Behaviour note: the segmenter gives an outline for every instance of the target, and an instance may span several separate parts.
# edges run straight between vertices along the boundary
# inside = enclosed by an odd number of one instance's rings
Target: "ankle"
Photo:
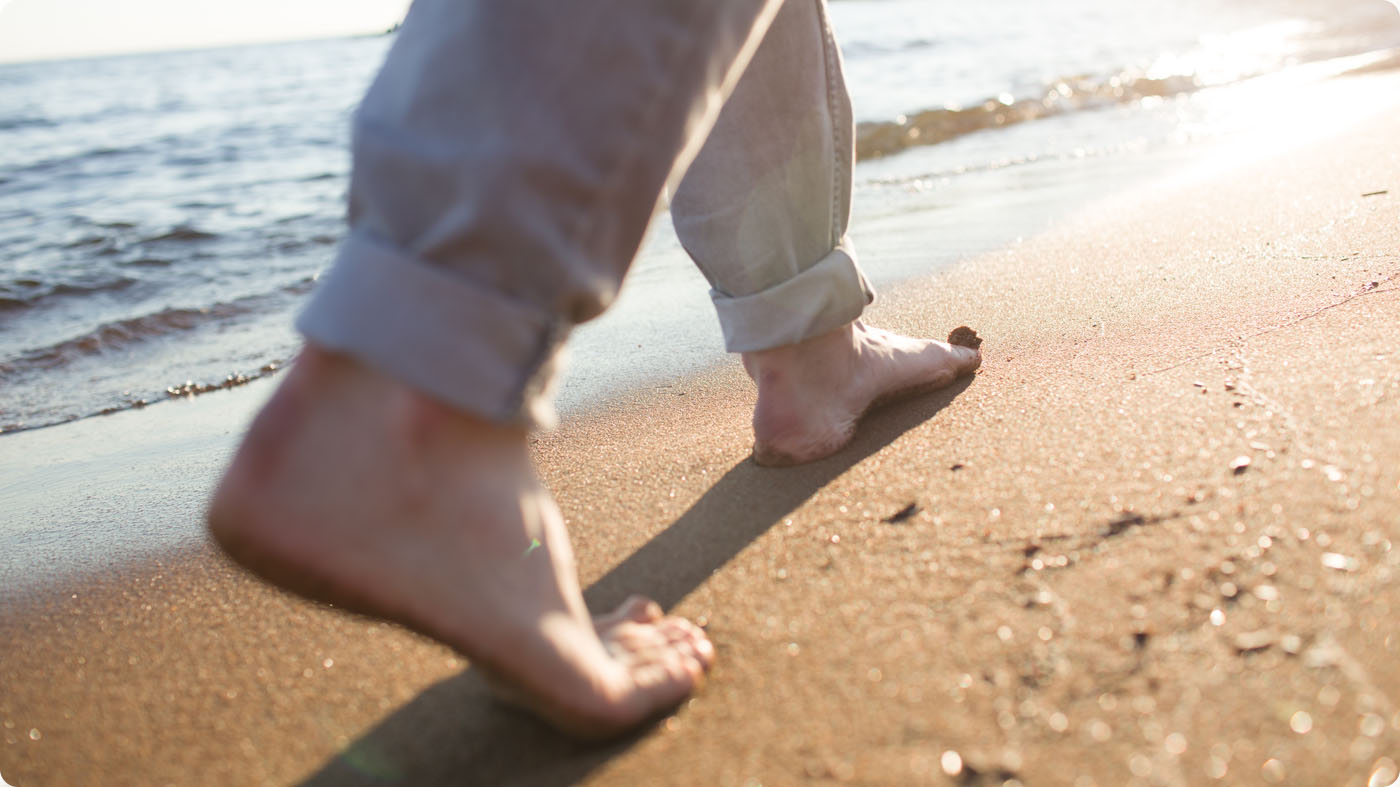
[[[859,322],[852,322],[830,331],[793,344],[757,351],[742,353],[741,359],[746,371],[753,380],[761,385],[764,379],[778,381],[790,377],[794,372],[808,368],[815,364],[829,364],[842,358],[853,345],[853,335],[858,328]]]
[[[446,403],[401,382],[351,356],[307,343],[287,383],[294,397],[320,403],[332,398],[354,404],[362,417],[378,417],[396,420],[407,436],[427,440],[463,441],[482,444],[524,446],[528,444],[528,428],[522,425],[496,422]]]

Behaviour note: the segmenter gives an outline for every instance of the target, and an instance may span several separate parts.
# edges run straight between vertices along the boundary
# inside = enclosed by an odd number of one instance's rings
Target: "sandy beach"
[[[706,687],[672,715],[612,746],[581,746],[490,700],[479,676],[451,651],[406,632],[282,595],[226,564],[202,539],[202,500],[268,383],[0,439],[0,509],[23,536],[0,566],[0,772],[9,784],[659,784],[1388,785],[1400,755],[1400,198],[1400,77],[1385,73],[1355,78],[1378,103],[1362,122],[1309,139],[1255,139],[1084,210],[1041,235],[882,294],[869,319],[882,327],[930,336],[970,324],[985,338],[983,370],[952,389],[877,411],[839,456],[797,469],[764,469],[748,461],[753,390],[736,364],[631,394],[536,440],[539,463],[569,521],[590,606],[602,609],[637,591],[705,624],[720,654]],[[886,234],[860,238],[864,255],[903,254],[941,242],[920,227],[889,222]]]

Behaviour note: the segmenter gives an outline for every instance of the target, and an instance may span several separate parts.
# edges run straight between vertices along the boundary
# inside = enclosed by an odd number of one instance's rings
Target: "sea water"
[[[0,66],[0,433],[44,426],[238,384],[284,366],[298,345],[290,322],[343,238],[350,116],[391,42],[389,35]],[[1294,76],[1290,86],[1393,62],[1400,43],[1400,15],[1384,0],[987,0],[841,0],[830,5],[860,126],[852,234],[874,284],[884,287],[1035,232],[1084,195],[1109,193],[1151,162],[1189,150],[1256,118],[1243,99],[1269,79]],[[560,393],[565,410],[586,406],[632,385],[656,384],[713,363],[724,355],[702,278],[693,270],[661,215],[654,226],[613,311],[574,332],[574,361]],[[1286,103],[1305,92],[1274,88],[1272,101]]]

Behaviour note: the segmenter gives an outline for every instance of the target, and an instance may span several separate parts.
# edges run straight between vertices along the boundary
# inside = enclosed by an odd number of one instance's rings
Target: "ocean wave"
[[[49,370],[63,367],[81,359],[127,351],[143,343],[193,331],[248,315],[268,312],[285,307],[287,297],[303,295],[314,286],[314,278],[309,277],[293,284],[282,287],[272,292],[253,295],[204,307],[170,307],[157,312],[102,324],[86,333],[49,346],[30,350],[0,364],[0,375]]]
[[[30,278],[19,278],[0,284],[0,311],[20,310],[32,307],[48,298],[67,296],[87,296],[98,293],[119,291],[135,285],[138,280],[127,276],[111,276],[94,274],[74,279],[49,284]]]
[[[23,371],[52,369],[64,366],[81,357],[94,356],[126,349],[135,344],[155,338],[192,330],[209,323],[227,319],[248,312],[247,306],[235,302],[204,308],[170,308],[155,313],[104,324],[86,334],[47,347],[31,350],[10,361],[0,363],[0,373],[9,374]]]
[[[916,146],[937,144],[972,133],[1020,124],[1053,116],[1158,98],[1169,98],[1205,89],[1238,84],[1271,74],[1319,66],[1322,72],[1336,65],[1333,75],[1390,69],[1400,64],[1400,18],[1381,0],[1335,6],[1332,0],[1302,0],[1289,16],[1217,37],[1191,50],[1158,57],[1151,67],[1122,69],[1107,76],[1076,75],[1053,81],[1037,94],[1000,94],[973,105],[933,108],[892,120],[860,123],[857,130],[857,153],[863,160],[888,155]],[[1359,65],[1347,65],[1358,58],[1366,62]]]
[[[211,233],[189,225],[179,225],[161,234],[141,239],[138,243],[157,243],[175,241],[187,242],[210,240],[220,237],[215,233]]]
[[[12,168],[11,173],[18,175],[50,175],[64,170],[67,177],[79,174],[73,170],[90,161],[149,153],[150,149],[144,143],[122,147],[100,146],[65,155],[55,156],[34,161],[23,166]]]
[[[273,246],[278,253],[289,254],[315,248],[329,246],[340,242],[340,236],[322,233],[305,237],[291,238],[274,241]]]
[[[842,45],[843,56],[849,58],[874,55],[875,56],[895,54],[937,46],[942,43],[939,39],[927,38],[916,38],[907,40],[881,41],[857,41],[847,42]]]
[[[896,153],[914,146],[939,144],[974,132],[1007,127],[1056,115],[1139,101],[1148,98],[1164,98],[1197,91],[1210,85],[1191,74],[1155,77],[1125,72],[1106,79],[1097,79],[1081,76],[1062,79],[1052,84],[1039,96],[1017,99],[1006,93],[969,107],[947,107],[927,110],[891,121],[860,123],[857,129],[857,156],[861,159],[871,159]]]
[[[54,128],[59,125],[55,122],[47,118],[39,117],[18,117],[14,118],[0,119],[0,131],[6,131],[27,129],[34,128]]]
[[[99,235],[89,235],[61,245],[65,249],[75,249],[89,247],[103,244],[109,241],[107,237]]]

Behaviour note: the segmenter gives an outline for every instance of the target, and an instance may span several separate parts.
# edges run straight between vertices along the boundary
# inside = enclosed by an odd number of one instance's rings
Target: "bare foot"
[[[857,421],[867,410],[887,400],[944,387],[961,375],[971,374],[982,361],[977,347],[905,337],[869,327],[857,321],[834,331],[798,344],[743,354],[744,367],[759,389],[753,421],[755,434],[754,459],[759,464],[777,466],[805,463],[832,455],[852,439]]]
[[[594,738],[616,735],[680,701],[698,685],[715,655],[703,632],[682,618],[664,617],[655,603],[633,598],[612,615],[591,619],[583,602],[562,517],[532,469],[525,430],[478,420],[427,398],[347,358],[308,346],[252,427],[212,501],[207,518],[212,535],[232,558],[270,581],[305,596],[398,622],[458,649],[517,700],[570,734]]]

